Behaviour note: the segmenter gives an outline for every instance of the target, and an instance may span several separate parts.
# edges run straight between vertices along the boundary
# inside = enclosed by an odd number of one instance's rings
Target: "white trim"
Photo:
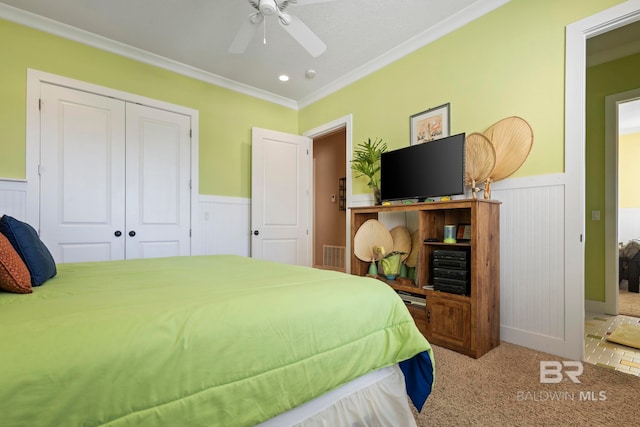
[[[391,50],[372,60],[362,65],[358,68],[298,101],[298,108],[303,108],[351,84],[417,50],[453,31],[508,3],[511,0],[488,0],[484,1],[477,1],[455,14],[441,21]]]
[[[313,149],[313,139],[317,138],[339,129],[345,128],[346,172],[345,170],[346,183],[345,206],[350,208],[352,195],[352,173],[351,166],[353,148],[352,139],[353,116],[349,114],[314,128],[303,133],[303,135],[311,139],[311,153]],[[349,209],[346,210],[346,227],[345,231],[346,241],[345,254],[351,254],[351,233],[350,228],[351,221]],[[315,211],[313,205],[314,201],[313,190],[313,185],[310,186],[311,196],[309,199],[310,207],[309,212],[313,213]],[[350,256],[347,256],[345,262],[345,271],[350,273]],[[313,177],[313,156],[310,156],[309,163],[309,167],[311,172],[310,176]],[[310,244],[310,248],[313,248],[313,233],[311,233]],[[315,228],[315,223],[312,219],[310,226]]]
[[[536,188],[550,186],[565,185],[565,174],[560,173],[558,174],[552,174],[522,177],[514,177],[492,183],[491,188],[492,190],[507,190],[531,188]]]
[[[577,301],[584,301],[584,241],[585,219],[585,153],[586,43],[586,39],[630,23],[640,18],[640,0],[631,0],[566,26],[565,97],[565,165],[566,180],[565,203],[565,304],[566,309],[565,340],[565,347],[562,355],[577,360],[584,359],[584,304],[576,304]]]
[[[478,0],[459,12],[433,26],[402,44],[315,92],[297,101],[250,86],[232,80],[122,43],[5,4],[0,4],[0,18],[84,44],[147,64],[161,68],[202,81],[296,110],[304,107],[339,90],[395,61],[509,2],[511,0]]]
[[[199,195],[199,201],[202,203],[230,204],[235,205],[242,205],[251,206],[251,198],[235,197],[228,196],[208,195]],[[249,227],[246,228],[249,229]]]
[[[40,114],[39,110],[40,88],[42,83],[48,83],[144,105],[189,116],[191,120],[191,196],[190,200],[191,226],[191,254],[197,254],[201,245],[199,207],[199,114],[198,110],[182,106],[81,81],[28,68],[27,72],[26,129],[26,171],[27,193],[26,221],[38,229],[39,227],[39,219],[40,191],[38,173],[38,169],[40,158]]]

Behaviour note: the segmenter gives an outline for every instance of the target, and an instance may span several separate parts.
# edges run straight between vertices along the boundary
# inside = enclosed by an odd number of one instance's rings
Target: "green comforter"
[[[28,295],[0,294],[0,425],[13,427],[70,426],[251,426],[296,406],[372,370],[407,359],[431,347],[417,329],[402,301],[388,286],[376,280],[327,271],[260,261],[237,256],[201,256],[58,265],[58,275]]]

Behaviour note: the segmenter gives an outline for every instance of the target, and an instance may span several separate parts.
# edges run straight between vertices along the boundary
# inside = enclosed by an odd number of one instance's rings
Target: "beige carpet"
[[[443,348],[434,346],[436,369],[436,381],[434,389],[421,414],[416,414],[417,426],[571,426],[638,425],[640,420],[638,409],[640,394],[640,377],[585,363],[583,374],[578,377],[580,384],[575,384],[566,378],[559,384],[540,384],[540,361],[563,361],[561,358],[507,343],[502,344],[479,359],[474,359]]]

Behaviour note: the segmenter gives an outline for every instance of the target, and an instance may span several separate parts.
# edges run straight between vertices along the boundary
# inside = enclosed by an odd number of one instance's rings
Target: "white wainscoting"
[[[504,180],[493,184],[491,198],[502,202],[500,212],[500,293],[501,339],[513,343],[551,352],[565,340],[565,291],[564,242],[564,177],[560,174]],[[574,304],[584,304],[582,300]]]
[[[201,233],[201,254],[233,254],[245,256],[250,256],[250,199],[243,198],[202,195],[199,198],[200,212],[200,222],[199,229]]]
[[[502,202],[500,214],[501,340],[553,353],[565,337],[564,227],[564,174],[508,179],[493,184],[491,198]],[[199,195],[200,222],[194,229],[199,230],[201,246],[195,253],[208,254],[234,254],[246,256],[250,255],[250,199],[243,198]],[[0,181],[0,211],[19,218],[25,218],[26,183],[22,182]],[[415,228],[414,218],[399,216],[381,219],[388,225],[406,224],[409,228]],[[351,206],[360,206],[370,204],[372,200],[369,195],[356,195],[351,198]],[[584,304],[577,300],[574,304]]]
[[[18,180],[0,179],[0,216],[6,214],[22,221],[26,220],[26,181],[22,180]]]
[[[626,243],[630,240],[635,239],[640,239],[640,208],[621,208],[618,212],[618,242]]]

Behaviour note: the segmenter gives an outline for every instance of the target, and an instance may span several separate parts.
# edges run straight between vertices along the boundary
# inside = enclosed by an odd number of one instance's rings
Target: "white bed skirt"
[[[369,426],[394,427],[398,426],[415,427],[416,423],[409,406],[403,373],[397,364],[371,372],[298,407],[277,416],[259,425],[258,427],[310,426],[337,427],[343,426],[364,427]]]

